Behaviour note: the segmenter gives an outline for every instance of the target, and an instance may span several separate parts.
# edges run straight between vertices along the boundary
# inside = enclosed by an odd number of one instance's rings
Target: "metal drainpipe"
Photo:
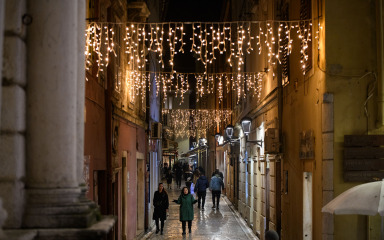
[[[378,0],[377,3],[377,29],[378,37],[377,35],[378,51],[378,79],[378,122],[377,120],[378,127],[384,126],[384,40],[383,9],[383,0]]]

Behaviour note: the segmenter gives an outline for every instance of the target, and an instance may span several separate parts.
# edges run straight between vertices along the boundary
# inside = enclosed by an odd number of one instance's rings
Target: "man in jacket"
[[[223,173],[218,170],[220,169],[216,169],[212,174],[212,177],[217,174],[219,174],[219,177],[223,180],[224,180],[223,175]]]
[[[217,174],[211,178],[210,185],[210,189],[212,193],[213,208],[215,208],[215,198],[216,200],[216,209],[219,209],[219,202],[221,194],[221,189],[225,190],[223,181],[220,177],[219,174]]]
[[[205,201],[206,197],[206,190],[209,186],[208,181],[203,171],[201,172],[200,173],[200,177],[197,179],[195,188],[195,192],[197,192],[198,198],[198,208],[202,207],[202,210],[204,210]]]

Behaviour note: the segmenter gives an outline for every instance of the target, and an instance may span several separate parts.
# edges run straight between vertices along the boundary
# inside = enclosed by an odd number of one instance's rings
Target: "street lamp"
[[[206,146],[207,140],[204,138],[200,138],[199,141],[199,146]]]
[[[234,127],[232,125],[228,125],[225,130],[226,134],[229,139],[232,139],[233,134],[234,130]]]
[[[258,146],[262,147],[262,140],[248,140],[248,137],[251,130],[252,119],[248,117],[244,117],[241,121],[242,130],[246,136],[246,142],[253,143],[257,144]]]
[[[220,133],[216,133],[215,136],[215,140],[218,141],[219,141],[220,135],[221,137]]]
[[[244,117],[241,121],[241,123],[242,129],[245,135],[248,136],[251,130],[251,125],[252,121],[251,118],[247,117]]]

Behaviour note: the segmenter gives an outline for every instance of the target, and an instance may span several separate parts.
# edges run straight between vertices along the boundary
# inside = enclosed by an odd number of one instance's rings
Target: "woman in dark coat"
[[[184,187],[181,194],[178,199],[173,201],[180,205],[180,210],[179,214],[180,214],[179,218],[182,223],[182,227],[183,233],[181,234],[185,235],[186,233],[186,222],[188,222],[188,225],[189,233],[191,233],[192,221],[194,218],[193,204],[194,204],[198,201],[194,199],[194,198],[190,193],[188,188]]]
[[[158,191],[154,192],[153,205],[154,205],[153,220],[155,220],[156,226],[156,234],[160,231],[159,228],[159,218],[161,222],[161,235],[163,234],[164,222],[166,219],[169,206],[168,194],[167,194],[162,183],[159,183],[158,187]]]

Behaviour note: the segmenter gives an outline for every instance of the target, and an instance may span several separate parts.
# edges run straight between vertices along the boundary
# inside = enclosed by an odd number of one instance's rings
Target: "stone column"
[[[5,22],[4,15],[5,2],[4,0],[0,0],[0,118],[1,120],[2,98],[2,76],[3,56],[3,46],[4,28],[4,20]],[[3,232],[2,227],[7,216],[7,212],[3,209],[2,204],[2,200],[0,197],[0,239],[5,237]],[[1,141],[1,136],[0,139],[0,145],[2,144]],[[1,125],[0,128],[1,130]]]
[[[84,129],[78,125],[82,118],[84,105],[78,104],[79,96],[84,97],[84,84],[78,81],[84,81],[84,74],[80,74],[84,62],[80,56],[79,44],[83,44],[84,28],[83,20],[84,14],[77,14],[85,9],[75,0],[66,1],[58,0],[28,0],[29,12],[33,20],[28,29],[28,39],[27,44],[28,54],[27,123],[27,204],[24,222],[25,227],[49,228],[86,227],[92,224],[95,219],[93,209],[94,205],[87,201],[83,201],[84,196],[79,186],[79,173],[83,156],[78,160],[83,143],[83,132],[78,133]]]
[[[77,138],[78,136],[76,156],[78,161],[78,166],[80,166],[77,170],[78,181],[79,185],[84,183],[83,175],[84,153],[84,118],[85,114],[84,110],[85,102],[85,57],[84,53],[85,49],[85,36],[80,31],[86,28],[84,19],[86,18],[85,13],[86,12],[85,5],[85,1],[78,1],[78,13],[77,15],[78,19],[77,23],[78,25],[79,33],[77,37],[78,45],[77,44],[78,49],[77,52],[78,56],[77,73]]]
[[[2,39],[1,48],[1,78],[2,83],[1,90],[1,98],[3,103],[1,107],[0,146],[0,196],[2,199],[4,208],[9,215],[4,224],[4,228],[19,228],[22,223],[23,210],[25,202],[24,197],[25,163],[26,165],[25,146],[26,118],[26,49],[25,45],[26,27],[23,20],[23,16],[26,11],[26,0],[16,0],[14,1],[2,1],[1,7],[4,14],[0,13],[0,18],[4,19],[3,26],[3,30],[0,30]]]
[[[2,76],[3,58],[3,48],[4,30],[4,23],[5,21],[4,16],[5,10],[4,12],[5,6],[5,0],[0,0],[0,120],[1,118],[2,95]],[[1,121],[0,123],[1,125]]]

